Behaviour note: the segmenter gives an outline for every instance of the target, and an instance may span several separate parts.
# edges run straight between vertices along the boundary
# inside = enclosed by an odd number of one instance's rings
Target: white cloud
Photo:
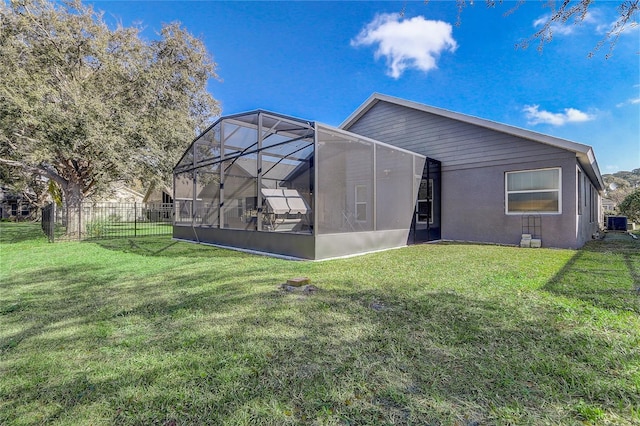
[[[592,120],[596,117],[595,116],[573,108],[565,108],[563,112],[555,113],[539,109],[539,105],[528,105],[523,108],[523,110],[530,125],[545,124],[550,124],[556,126],[561,126],[570,123],[584,122]]]
[[[452,26],[448,23],[441,21],[426,20],[422,15],[408,19],[404,19],[398,14],[382,14],[375,17],[351,42],[353,47],[376,45],[375,58],[385,57],[388,69],[387,74],[396,79],[400,77],[405,70],[411,68],[427,72],[437,67],[436,62],[437,57],[444,51],[454,52],[458,46],[452,35]]]
[[[568,35],[572,34],[575,30],[575,24],[565,24],[553,23],[551,26],[551,30],[554,35]],[[533,26],[537,29],[541,27],[550,19],[550,15],[546,15],[541,17],[534,21]]]
[[[596,29],[597,33],[602,34],[607,34],[610,32],[616,32],[618,22],[617,20],[609,23],[602,23],[597,25]],[[640,27],[637,22],[631,22],[627,23],[620,33],[621,35],[634,33],[640,29]]]
[[[618,104],[615,106],[619,108],[629,105],[635,105],[640,104],[640,97],[638,98],[631,98],[627,100],[624,102]]]
[[[598,34],[604,35],[615,29],[617,21],[608,22],[604,12],[598,8],[590,6],[583,19],[579,13],[565,22],[554,22],[551,26],[552,35],[562,35],[567,36],[575,33],[577,28],[584,26],[587,28],[591,28]],[[533,22],[533,27],[539,29],[550,19],[551,15],[547,14],[540,17]],[[630,22],[624,28],[621,34],[630,33],[638,30],[639,26],[635,22]]]
[[[588,11],[583,19],[579,20],[575,17],[568,21],[563,23],[556,22],[552,23],[551,28],[553,35],[569,35],[574,33],[578,24],[594,25],[599,26],[599,20],[593,12]],[[550,19],[551,15],[547,14],[540,17],[533,22],[533,26],[537,29],[541,27]]]

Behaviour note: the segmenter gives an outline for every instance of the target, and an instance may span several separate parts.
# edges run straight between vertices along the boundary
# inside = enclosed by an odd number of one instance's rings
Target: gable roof
[[[150,202],[151,197],[155,195],[154,192],[162,193],[163,192],[172,197],[173,193],[172,189],[167,185],[163,183],[161,184],[152,183],[148,188],[144,195],[143,202],[146,203]]]
[[[493,121],[446,110],[407,100],[383,94],[374,93],[338,127],[347,131],[353,125],[375,105],[379,102],[388,102],[408,108],[436,115],[485,128],[558,148],[574,152],[580,165],[600,192],[604,189],[604,183],[593,150],[590,146],[540,133]]]

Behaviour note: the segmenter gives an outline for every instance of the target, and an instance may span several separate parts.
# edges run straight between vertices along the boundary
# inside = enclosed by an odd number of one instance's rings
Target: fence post
[[[134,202],[134,237],[138,236],[137,235],[137,202],[138,201]]]
[[[50,231],[49,229],[50,242],[55,242],[55,231],[56,209],[56,205],[55,201],[51,204],[51,208],[49,220],[49,225]]]

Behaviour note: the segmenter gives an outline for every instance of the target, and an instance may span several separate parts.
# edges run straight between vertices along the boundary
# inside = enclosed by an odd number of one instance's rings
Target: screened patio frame
[[[175,207],[174,238],[190,240],[309,259],[322,259],[406,245],[412,219],[425,160],[424,156],[330,126],[262,110],[222,117],[193,141],[174,168],[174,193]]]

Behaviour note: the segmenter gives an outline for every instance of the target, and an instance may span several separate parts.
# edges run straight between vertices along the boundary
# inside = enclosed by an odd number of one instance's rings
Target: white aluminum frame
[[[506,215],[528,215],[532,214],[551,215],[562,215],[562,193],[563,189],[562,182],[562,167],[550,167],[548,168],[543,168],[511,171],[505,172],[504,179],[504,206]],[[542,193],[558,191],[558,211],[521,211],[513,212],[509,211],[509,200],[508,198],[509,194],[518,193]],[[531,172],[544,171],[547,170],[558,170],[558,189],[527,190],[517,191],[508,191],[508,179],[509,175],[513,174]]]

